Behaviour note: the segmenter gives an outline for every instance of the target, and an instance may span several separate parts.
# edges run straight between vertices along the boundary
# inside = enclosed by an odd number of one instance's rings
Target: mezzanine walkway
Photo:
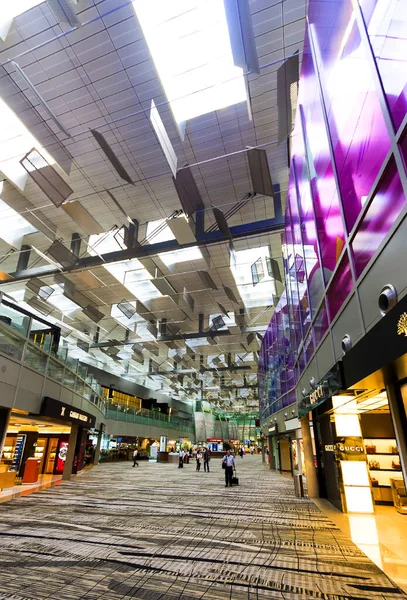
[[[292,479],[266,471],[259,456],[247,456],[237,462],[241,487],[225,489],[219,460],[211,460],[212,473],[196,473],[194,463],[181,470],[170,464],[140,463],[140,467],[132,468],[131,463],[110,463],[96,468],[56,487],[0,505],[0,600],[126,600],[132,598],[147,600],[239,600],[323,598],[328,600],[397,599],[407,598],[367,557],[308,500],[294,498]]]

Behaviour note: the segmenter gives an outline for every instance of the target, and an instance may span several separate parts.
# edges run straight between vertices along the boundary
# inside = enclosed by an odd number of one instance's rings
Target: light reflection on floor
[[[393,506],[375,506],[375,515],[353,514],[345,514],[339,511],[326,500],[322,499],[312,499],[315,503],[343,532],[350,536],[356,545],[402,589],[407,592],[407,515],[398,513]]]

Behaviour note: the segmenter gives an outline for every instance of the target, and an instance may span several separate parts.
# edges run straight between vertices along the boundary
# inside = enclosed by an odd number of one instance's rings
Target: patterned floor
[[[130,463],[110,463],[78,476],[74,482],[65,482],[55,488],[0,505],[0,600],[97,600],[126,600],[132,598],[147,600],[240,600],[321,598],[328,600],[396,599],[407,598],[377,567],[308,500],[294,498],[292,479],[265,470],[259,457],[246,456],[238,462],[239,488],[225,488],[219,460],[212,460],[212,473],[196,472],[193,463],[180,470],[174,465],[141,464],[133,469]]]

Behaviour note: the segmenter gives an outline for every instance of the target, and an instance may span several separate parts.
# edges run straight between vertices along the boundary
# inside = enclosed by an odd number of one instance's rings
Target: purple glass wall
[[[261,418],[266,417],[295,401],[295,386],[303,370],[312,358],[355,287],[406,207],[407,171],[407,75],[406,64],[407,42],[407,13],[401,0],[358,0],[325,0],[310,0],[295,126],[291,140],[291,156],[284,238],[284,261],[286,292],[281,298],[265,335],[260,354],[259,379]],[[402,168],[392,154],[397,143],[404,161]],[[406,131],[400,135],[401,125]]]

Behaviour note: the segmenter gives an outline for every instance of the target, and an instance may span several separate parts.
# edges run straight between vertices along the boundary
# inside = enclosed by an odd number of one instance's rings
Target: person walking
[[[200,471],[202,460],[202,454],[200,450],[197,452],[196,459],[196,471]]]
[[[179,451],[179,464],[178,468],[183,468],[184,460],[184,452],[181,447],[181,449]]]
[[[228,486],[232,487],[232,482],[233,472],[235,469],[235,461],[234,457],[231,453],[229,449],[223,459],[223,460],[225,472],[225,487],[229,487]]]
[[[210,457],[210,452],[209,448],[205,448],[203,457],[204,465],[204,471],[209,473],[210,471],[209,465]]]
[[[137,461],[138,451],[136,448],[133,453],[133,466],[134,468],[137,464],[137,468],[139,465]]]
[[[240,457],[243,458],[244,452],[243,446],[242,445],[239,451]]]

